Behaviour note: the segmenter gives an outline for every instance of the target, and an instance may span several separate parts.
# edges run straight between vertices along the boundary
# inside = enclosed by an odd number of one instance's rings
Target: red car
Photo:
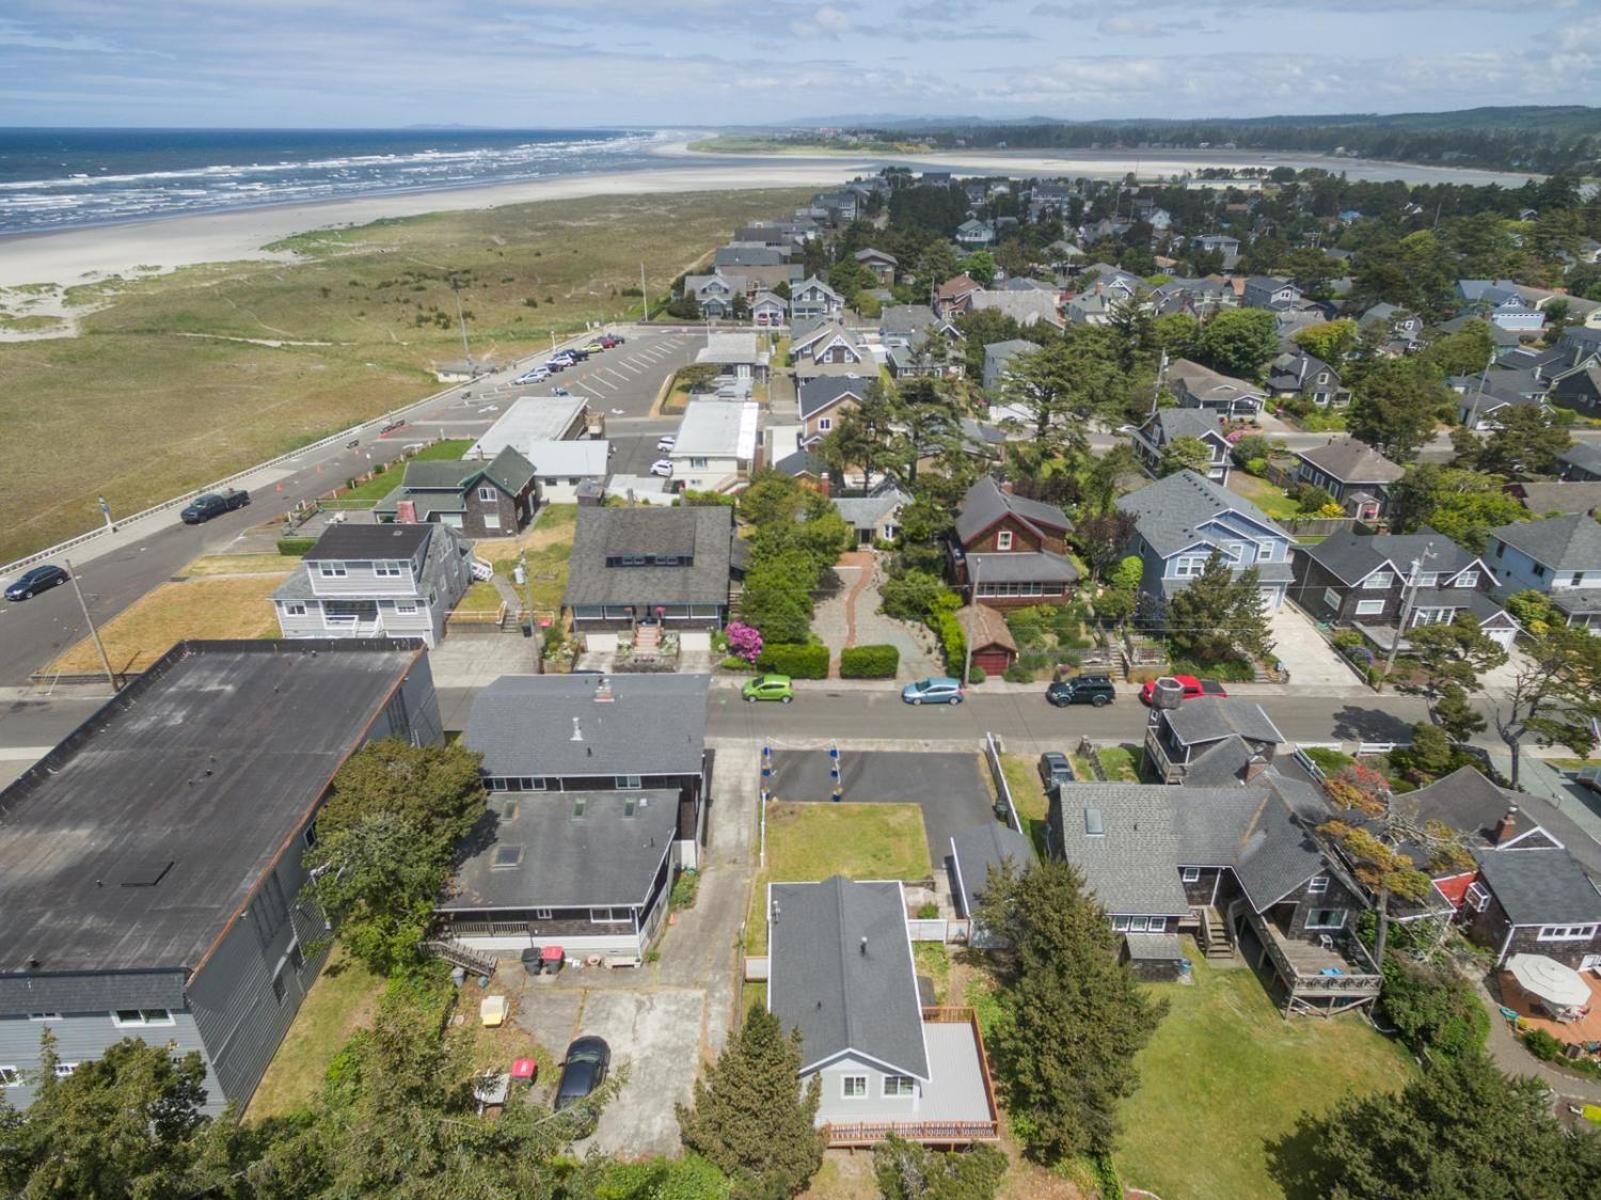
[[[1219,681],[1211,679],[1202,680],[1190,675],[1177,675],[1170,678],[1183,686],[1183,700],[1204,696],[1211,697],[1227,697],[1227,692]],[[1146,681],[1140,692],[1140,700],[1148,706],[1152,703],[1157,681]]]

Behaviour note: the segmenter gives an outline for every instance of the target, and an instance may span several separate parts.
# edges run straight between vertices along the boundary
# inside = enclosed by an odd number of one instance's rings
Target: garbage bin
[[[526,638],[532,638],[532,620],[523,620],[520,624],[521,635]]]
[[[539,947],[529,947],[522,950],[520,955],[523,968],[526,974],[537,975],[543,971],[543,961],[542,952]]]

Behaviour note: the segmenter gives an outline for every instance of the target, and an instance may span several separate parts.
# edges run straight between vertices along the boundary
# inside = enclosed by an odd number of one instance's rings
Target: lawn
[[[1253,972],[1243,968],[1217,970],[1192,953],[1194,985],[1153,984],[1150,991],[1169,1000],[1170,1012],[1138,1059],[1142,1084],[1120,1110],[1123,1132],[1114,1160],[1125,1185],[1147,1189],[1171,1200],[1278,1200],[1284,1194],[1268,1173],[1267,1143],[1289,1133],[1302,1112],[1323,1112],[1344,1097],[1401,1086],[1414,1070],[1408,1056],[1357,1016],[1283,1019]]]
[[[757,956],[766,952],[767,931],[764,907],[768,881],[801,882],[822,880],[837,874],[857,880],[921,880],[933,874],[920,807],[910,804],[870,804],[778,801],[768,803],[766,833],[767,864],[754,881],[747,919],[746,952]]]
[[[281,1115],[309,1102],[321,1088],[329,1063],[353,1032],[372,1018],[386,981],[349,958],[336,945],[326,966],[313,984],[245,1112],[246,1119],[254,1122]]]
[[[179,641],[187,639],[249,640],[275,634],[279,628],[269,596],[287,576],[294,560],[280,558],[280,572],[230,576],[197,577],[164,583],[100,627],[100,635],[114,671],[121,673],[142,671]],[[103,667],[92,642],[87,636],[43,669],[41,675],[102,673]]]
[[[516,538],[485,539],[475,542],[475,556],[491,563],[499,576],[510,581],[519,559],[526,555],[527,581],[524,591],[530,612],[555,614],[559,611],[567,583],[568,567],[577,515],[577,505],[552,505],[542,507],[531,527]]]
[[[804,191],[771,191],[592,197],[391,220],[297,236],[281,244],[296,260],[208,264],[135,281],[118,278],[68,289],[69,301],[105,305],[83,316],[78,336],[0,344],[0,442],[7,450],[0,500],[9,518],[0,533],[1,562],[99,525],[99,494],[116,514],[137,511],[440,390],[432,367],[462,355],[450,279],[458,279],[474,356],[503,362],[549,346],[550,336],[581,328],[586,321],[636,318],[642,261],[653,294],[746,221],[794,208]]]
[[[1008,753],[1002,755],[1002,768],[1020,821],[1033,842],[1036,852],[1043,856],[1048,850],[1047,818],[1048,814],[1048,801],[1034,761],[1026,756]]]
[[[453,611],[459,613],[489,613],[498,612],[503,601],[499,592],[492,582],[485,580],[473,582]]]
[[[1109,781],[1139,782],[1139,756],[1141,752],[1138,748],[1125,745],[1098,749],[1098,755],[1103,769]]]
[[[1228,489],[1250,500],[1269,517],[1278,520],[1304,516],[1297,501],[1290,498],[1280,489],[1269,482],[1248,475],[1242,471],[1231,471],[1228,480]]]
[[[403,479],[405,462],[414,459],[418,461],[459,460],[474,444],[473,439],[447,439],[432,444],[404,460],[388,465],[386,469],[354,487],[341,492],[335,499],[336,505],[355,501],[365,506],[383,499],[400,486]]]
[[[187,577],[258,574],[274,574],[282,576],[288,570],[293,568],[297,560],[275,553],[258,554],[219,554],[202,556],[192,561],[181,570],[180,574]]]

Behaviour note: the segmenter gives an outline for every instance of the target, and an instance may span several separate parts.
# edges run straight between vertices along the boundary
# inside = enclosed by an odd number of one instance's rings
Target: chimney
[[[581,730],[579,717],[573,716],[573,731],[570,740],[574,742],[582,742],[584,739]]]
[[[859,948],[861,956],[866,956],[868,952],[868,940],[866,936],[860,938],[860,944]]]
[[[1001,493],[1006,495],[1010,495],[1014,494],[1014,483],[1010,480],[1005,480],[999,483],[998,488]]]
[[[1267,759],[1262,753],[1252,754],[1245,767],[1244,776],[1245,781],[1249,782],[1259,777],[1269,764]]]
[[[1505,815],[1499,820],[1494,828],[1491,840],[1493,845],[1498,846],[1502,845],[1513,837],[1516,831],[1518,816],[1518,809],[1515,805],[1510,807]]]

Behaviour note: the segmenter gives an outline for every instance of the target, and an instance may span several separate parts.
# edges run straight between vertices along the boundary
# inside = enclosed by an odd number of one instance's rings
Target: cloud
[[[6,47],[88,53],[116,53],[119,48],[100,39],[76,34],[59,35],[34,31],[12,20],[0,18],[0,48]]]

